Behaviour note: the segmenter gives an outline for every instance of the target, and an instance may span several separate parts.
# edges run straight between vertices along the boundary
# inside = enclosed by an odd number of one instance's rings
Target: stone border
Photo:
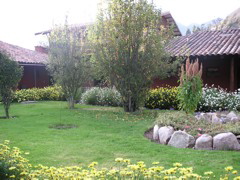
[[[218,134],[213,137],[211,135],[205,134],[202,135],[196,139],[191,135],[182,130],[175,131],[173,127],[169,126],[166,126],[160,127],[156,124],[154,127],[145,132],[145,137],[146,137],[152,140],[157,143],[172,146],[178,148],[191,148],[201,150],[231,150],[240,151],[240,134],[239,136],[235,136],[232,132],[222,133]]]

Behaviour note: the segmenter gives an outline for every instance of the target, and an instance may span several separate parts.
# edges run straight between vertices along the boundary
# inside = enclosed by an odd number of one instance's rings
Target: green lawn
[[[39,102],[36,104],[12,104],[10,114],[18,117],[8,120],[4,119],[0,119],[0,141],[6,140],[10,140],[12,145],[20,148],[31,153],[27,157],[32,164],[41,164],[54,166],[82,164],[84,166],[93,161],[98,161],[100,166],[104,166],[111,167],[114,163],[114,159],[118,157],[128,158],[134,161],[142,160],[149,164],[154,161],[158,161],[163,165],[169,167],[175,162],[180,162],[187,166],[191,166],[195,168],[197,173],[211,170],[218,174],[222,172],[224,167],[231,165],[238,170],[240,170],[240,152],[222,151],[200,151],[189,149],[179,149],[157,144],[151,142],[143,136],[145,130],[152,126],[156,116],[160,111],[151,111],[147,110],[133,114],[125,113],[119,108],[91,106],[77,105],[77,109],[69,111],[66,107],[66,102]],[[74,124],[79,127],[65,130],[59,130],[48,127],[57,123]],[[0,104],[0,115],[3,115],[3,108]]]

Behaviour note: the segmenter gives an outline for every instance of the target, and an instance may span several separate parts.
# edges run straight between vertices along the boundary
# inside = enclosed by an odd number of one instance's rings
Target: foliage
[[[212,111],[235,110],[235,111],[240,109],[240,95],[237,91],[235,92],[228,92],[222,88],[219,87],[217,88],[213,86],[212,87],[208,87],[206,84],[204,88],[203,87],[203,92],[202,97],[199,103],[198,107],[198,111],[206,111],[204,112]]]
[[[180,163],[173,163],[171,168],[167,168],[163,167],[159,162],[153,162],[151,166],[148,167],[143,161],[139,161],[133,164],[130,159],[118,158],[115,159],[115,168],[101,168],[97,166],[99,162],[93,162],[88,165],[88,167],[84,168],[80,166],[75,166],[61,167],[59,168],[51,166],[52,167],[45,166],[40,164],[34,167],[28,163],[27,164],[28,160],[24,158],[20,155],[21,151],[16,147],[12,148],[7,145],[8,141],[5,141],[5,143],[0,145],[0,152],[2,156],[0,158],[0,167],[4,174],[1,173],[1,179],[24,179],[28,180],[33,179],[47,179],[51,180],[58,179],[164,179],[184,179],[188,180],[195,179],[209,179],[213,178],[216,179],[216,177],[212,171],[208,171],[201,175],[195,173],[192,167],[185,167]],[[238,171],[231,166],[226,167],[222,176],[226,180],[230,179],[239,180],[240,178]]]
[[[82,103],[92,105],[110,106],[121,106],[122,104],[121,100],[121,96],[119,92],[114,88],[110,88],[106,87],[102,88],[98,87],[93,87],[82,94],[81,101]]]
[[[130,112],[136,111],[142,104],[151,84],[153,77],[158,76],[162,78],[166,77],[175,68],[178,61],[171,62],[163,47],[171,36],[170,30],[160,26],[161,22],[161,14],[160,10],[156,9],[153,4],[149,3],[145,0],[134,1],[130,0],[114,0],[109,2],[109,3],[104,10],[104,4],[99,13],[96,25],[92,30],[90,34],[90,38],[93,46],[94,54],[93,61],[101,75],[100,77],[105,77],[111,84],[115,86],[122,96],[123,105],[125,111]]]
[[[52,86],[41,88],[35,88],[18,90],[14,93],[13,100],[13,101],[17,102],[28,101],[34,101],[51,100],[53,101],[58,100],[63,100],[64,98],[62,89],[60,86],[54,85],[56,86]]]
[[[17,86],[19,81],[21,80],[22,74],[22,69],[17,62],[12,59],[9,55],[4,52],[0,52],[0,95],[2,103],[3,103],[6,116],[6,118],[9,118],[9,111],[10,105],[12,101],[12,97],[15,90]]]
[[[22,157],[21,154],[29,154],[26,152],[24,152],[19,149],[20,148],[14,147],[9,147],[9,141],[5,139],[4,143],[0,144],[0,178],[1,180],[14,178],[20,179],[20,177],[24,177],[28,172],[29,174],[29,169],[31,166],[26,158]]]
[[[77,98],[79,92],[79,88],[83,87],[88,80],[89,74],[88,66],[89,68],[89,57],[88,52],[87,41],[85,37],[85,30],[80,27],[69,27],[66,20],[64,27],[56,27],[52,29],[49,38],[49,55],[48,68],[52,75],[55,81],[62,87],[64,94],[68,101],[70,109],[74,108],[74,103]]]
[[[201,98],[202,94],[202,82],[201,78],[202,72],[202,64],[199,70],[199,65],[198,58],[194,63],[190,63],[190,59],[188,58],[186,62],[186,66],[185,71],[183,64],[181,70],[180,85],[178,89],[178,97],[180,104],[180,108],[184,110],[187,113],[193,113],[197,108],[197,106]]]
[[[117,157],[131,158],[134,163],[142,159],[148,165],[155,161],[159,161],[163,167],[171,167],[172,163],[181,161],[186,167],[193,166],[197,174],[202,174],[206,171],[212,170],[218,178],[222,172],[221,170],[226,166],[232,165],[240,170],[239,164],[240,160],[239,152],[235,151],[224,151],[224,157],[222,151],[198,151],[190,149],[180,149],[153,143],[146,139],[143,135],[146,130],[151,127],[158,113],[164,115],[165,112],[173,113],[176,111],[169,111],[143,110],[132,113],[127,113],[123,111],[121,107],[89,106],[91,105],[76,104],[77,109],[71,110],[68,109],[65,102],[48,101],[46,102],[42,101],[35,104],[23,104],[14,103],[12,108],[13,112],[17,117],[10,121],[6,120],[0,120],[0,139],[10,139],[15,146],[23,150],[32,152],[27,157],[34,166],[40,164],[47,166],[63,167],[64,166],[81,165],[85,168],[91,161],[98,161],[100,167],[105,167],[110,168],[114,166],[111,160]],[[54,129],[48,127],[57,124],[72,124],[77,126],[77,128],[67,129]],[[218,167],[213,169],[212,167]]]
[[[158,88],[150,90],[147,96],[145,103],[145,107],[149,108],[150,109],[157,109],[155,108],[162,109],[169,109],[173,108],[174,109],[178,109],[179,103],[178,99],[177,98],[178,91],[177,87],[162,87]]]

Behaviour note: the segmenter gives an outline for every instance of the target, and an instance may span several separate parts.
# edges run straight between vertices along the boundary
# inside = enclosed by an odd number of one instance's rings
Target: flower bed
[[[9,141],[6,141],[2,144],[0,144],[0,179],[22,179],[26,180],[35,179],[47,179],[51,180],[58,179],[64,180],[83,179],[146,179],[161,179],[165,180],[170,179],[182,179],[186,180],[195,179],[218,179],[212,171],[208,171],[201,175],[195,173],[193,167],[185,167],[180,163],[174,163],[172,167],[168,168],[163,167],[159,162],[153,162],[151,166],[148,167],[143,161],[132,163],[130,159],[116,158],[114,167],[110,169],[106,168],[97,168],[98,162],[93,162],[85,168],[78,166],[58,167],[50,167],[39,164],[38,166],[33,166],[29,163],[27,159],[20,155],[24,153],[15,147],[13,148],[9,147]],[[227,166],[223,172],[220,179],[222,178],[227,179],[240,180],[239,172],[231,166]]]

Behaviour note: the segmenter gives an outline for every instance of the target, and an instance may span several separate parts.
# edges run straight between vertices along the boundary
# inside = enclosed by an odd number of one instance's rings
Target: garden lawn
[[[79,165],[86,166],[91,162],[95,161],[99,162],[99,167],[110,167],[114,166],[114,159],[118,157],[129,158],[134,162],[142,160],[148,164],[155,161],[159,161],[162,166],[169,167],[175,162],[181,162],[186,167],[192,166],[198,174],[211,170],[218,175],[222,174],[224,167],[231,165],[236,169],[240,171],[240,152],[228,151],[204,151],[188,149],[180,149],[153,143],[144,137],[144,133],[148,128],[152,126],[158,113],[163,111],[146,110],[132,114],[123,112],[121,108],[104,107],[96,106],[77,105],[75,110],[70,110],[66,108],[66,102],[39,102],[35,104],[12,104],[10,114],[18,117],[7,120],[5,119],[0,119],[0,141],[10,140],[12,145],[30,153],[27,157],[33,165],[41,164],[51,166]],[[56,124],[75,124],[78,128],[66,129],[60,129],[48,128]],[[3,108],[0,104],[0,116],[3,115]]]

